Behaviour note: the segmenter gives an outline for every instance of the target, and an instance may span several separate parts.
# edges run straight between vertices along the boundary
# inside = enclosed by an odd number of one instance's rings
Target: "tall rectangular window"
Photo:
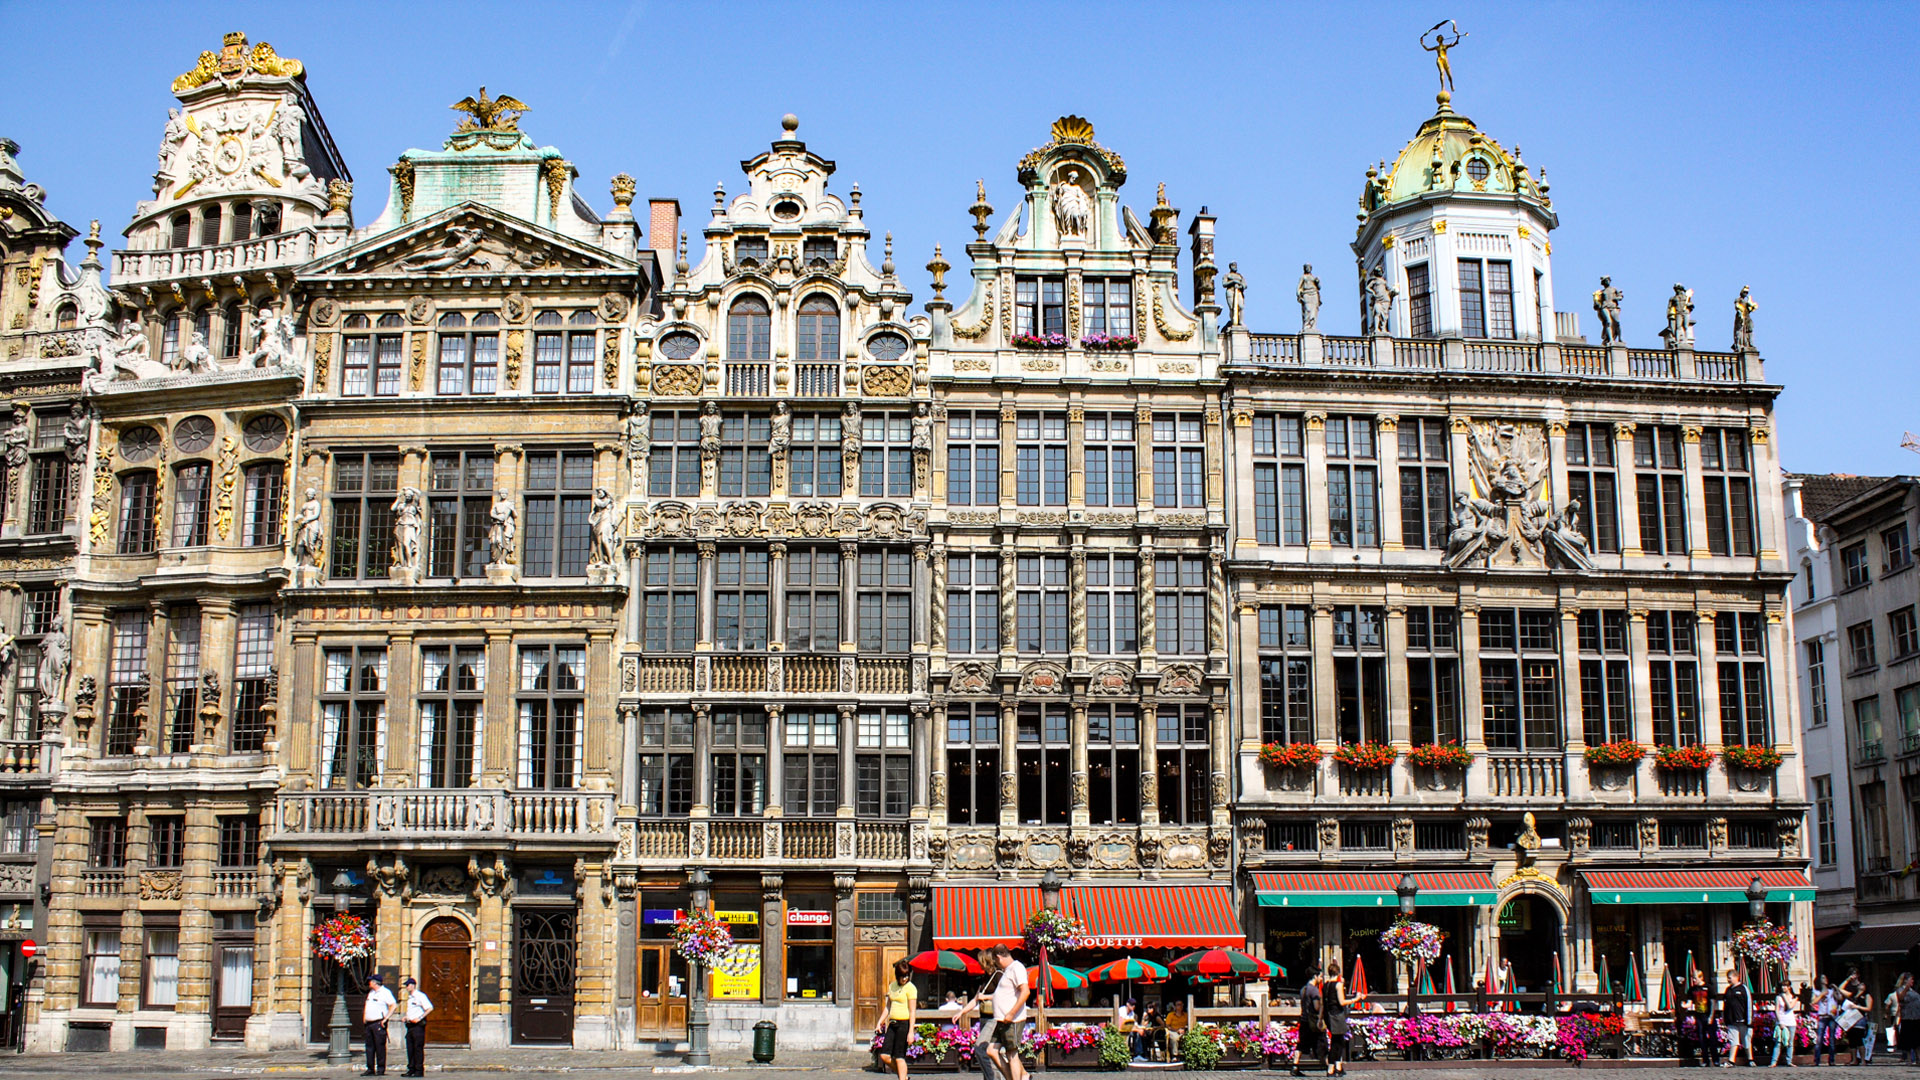
[[[1374,548],[1379,546],[1379,492],[1374,419],[1370,418],[1333,416],[1326,419],[1327,474],[1326,479],[1330,542],[1337,547]]]
[[[789,492],[796,497],[838,497],[843,491],[842,420],[837,414],[795,414],[792,424],[792,443],[789,453]],[[698,492],[698,466],[696,460],[692,474],[692,493]]]
[[[177,870],[184,866],[185,832],[185,817],[177,815],[150,815],[148,821],[147,866],[152,869]],[[119,819],[93,819],[97,822],[116,821]],[[100,863],[89,863],[96,866]]]
[[[441,395],[490,395],[497,391],[499,354],[499,315],[493,312],[479,312],[469,321],[459,313],[448,312],[440,317],[437,339],[436,392]]]
[[[1069,650],[1068,614],[1069,560],[1063,556],[1022,555],[1016,559],[1016,610],[1017,648],[1021,653],[1063,655]]]
[[[1746,432],[1740,429],[1707,428],[1700,441],[1708,548],[1711,554],[1721,556],[1751,556],[1755,551],[1752,467]]]
[[[528,577],[570,577],[584,575],[589,552],[589,522],[593,485],[593,455],[588,451],[568,452],[531,452],[526,455],[526,488],[524,525],[522,531],[522,575]]]
[[[718,549],[715,561],[715,612],[716,644],[719,648],[733,650],[759,650],[767,648],[769,628],[769,558],[765,548],[729,547]]]
[[[1016,335],[1064,335],[1066,331],[1065,283],[1063,278],[1021,276],[1016,279],[1014,314]]]
[[[913,490],[913,475],[911,441],[911,416],[905,412],[867,412],[861,418],[862,438],[861,453],[860,494],[867,497],[911,497]]]
[[[1138,573],[1137,560],[1129,556],[1098,554],[1086,558],[1086,611],[1088,647],[1090,653],[1098,655],[1131,653],[1138,651]]]
[[[1451,607],[1410,606],[1405,613],[1407,642],[1406,667],[1408,684],[1410,728],[1412,743],[1460,744],[1464,739],[1462,720],[1457,612]]]
[[[1000,561],[997,555],[983,554],[950,553],[947,557],[946,633],[948,653],[958,655],[995,653],[999,650],[1000,590],[999,576]],[[791,624],[793,605],[789,602],[789,619]]]
[[[1129,508],[1136,506],[1136,446],[1135,417],[1129,413],[1087,413],[1084,425],[1085,501],[1088,506],[1109,506]]]
[[[1306,498],[1304,418],[1299,415],[1258,414],[1253,419],[1253,474],[1256,539],[1259,544],[1305,545],[1306,541]]]
[[[142,992],[143,1006],[149,1009],[172,1009],[177,1005],[179,969],[179,931],[177,927],[150,926],[146,932],[146,943]]]
[[[771,416],[733,413],[723,417],[718,473],[718,494],[723,497],[767,497],[771,490]]]
[[[1629,654],[1626,611],[1614,609],[1582,609],[1577,617],[1583,738],[1588,745],[1631,740],[1633,708],[1630,689],[1631,662]]]
[[[854,808],[857,816],[899,818],[906,817],[911,799],[911,732],[909,712],[903,708],[865,708],[857,713]]]
[[[654,497],[696,497],[700,494],[701,476],[699,417],[695,410],[657,410],[651,414],[648,466],[648,493]],[[801,425],[805,424],[808,437],[812,434],[812,418],[795,417],[797,450]],[[835,417],[834,451],[836,464],[838,460],[838,421]]]
[[[945,763],[948,780],[948,824],[997,824],[1000,792],[1000,705],[996,702],[950,705],[947,714],[947,755]]]
[[[1157,710],[1156,720],[1159,809],[1161,820],[1166,823],[1203,824],[1211,818],[1211,765],[1208,714],[1205,705],[1161,706]]]
[[[522,788],[573,789],[580,785],[582,764],[580,742],[583,723],[585,680],[585,647],[574,645],[524,645],[519,647],[519,680],[517,700],[519,719],[518,784]]]
[[[389,577],[393,539],[393,504],[397,495],[399,458],[396,454],[335,453],[334,462],[329,578],[382,580]]]
[[[1089,820],[1093,825],[1137,824],[1140,819],[1141,790],[1139,717],[1136,707],[1131,705],[1091,705],[1088,710]]]
[[[1483,609],[1480,618],[1480,642],[1484,732],[1487,745],[1493,749],[1523,751],[1552,751],[1561,745],[1559,709],[1556,610]]]
[[[947,421],[947,499],[951,505],[995,506],[999,503],[1000,455],[1000,432],[998,414],[987,410],[950,412]]]
[[[1409,303],[1409,336],[1416,338],[1432,337],[1433,331],[1431,284],[1428,264],[1423,263],[1407,267],[1407,288]]]
[[[784,784],[784,813],[795,816],[832,817],[839,806],[840,716],[836,709],[790,710],[785,721],[783,768]]]
[[[1647,646],[1649,657],[1649,686],[1653,709],[1653,731],[1655,745],[1674,746],[1696,745],[1701,742],[1695,619],[1689,612],[1651,611],[1647,618]]]
[[[1515,330],[1511,262],[1500,260],[1460,259],[1458,265],[1461,314],[1463,335],[1470,338],[1492,338],[1511,339],[1515,337]]]
[[[1261,707],[1261,738],[1264,743],[1288,744],[1314,742],[1312,689],[1311,608],[1294,605],[1270,605],[1259,608],[1258,623]]]
[[[15,660],[12,695],[7,726],[7,738],[18,740],[38,739],[40,735],[39,701],[40,695],[38,680],[43,638],[58,624],[60,608],[60,586],[27,586],[22,587],[18,610],[19,614],[18,632],[14,640]]]
[[[211,510],[211,462],[197,461],[180,465],[175,471],[172,528],[172,547],[206,546],[209,541],[209,522]]]
[[[1178,414],[1156,414],[1153,419],[1154,505],[1159,508],[1202,507],[1206,506],[1204,430],[1201,414],[1182,413]]]
[[[1634,449],[1641,548],[1648,554],[1687,555],[1686,501],[1680,433],[1676,427],[1643,425],[1634,432]]]
[[[694,550],[686,548],[649,548],[647,554],[643,617],[643,638],[648,652],[691,652],[695,647],[698,629],[698,557]]]
[[[420,743],[419,784],[434,788],[470,788],[481,767],[487,668],[484,645],[428,645],[421,649]]]
[[[199,702],[201,650],[201,618],[197,605],[178,605],[170,611],[167,624],[166,689],[166,708],[165,729],[162,735],[167,752],[177,754],[190,752],[198,727],[197,713]]]
[[[859,554],[857,589],[859,648],[866,652],[907,653],[911,647],[912,554],[904,551],[866,551]]]
[[[223,815],[218,818],[218,844],[216,852],[216,867],[222,869],[251,869],[259,864],[260,823],[257,814]]]
[[[1067,501],[1067,421],[1064,414],[1021,413],[1016,421],[1016,502],[1023,506],[1065,506]]]
[[[1063,704],[1021,705],[1016,714],[1017,725],[1016,740],[1017,811],[1020,822],[1031,824],[1068,824],[1071,808],[1071,757],[1067,706]]]
[[[429,465],[428,524],[428,576],[440,578],[482,578],[490,556],[487,542],[493,493],[494,459],[493,450],[433,452]]]
[[[1837,838],[1832,779],[1829,774],[1809,778],[1814,805],[1816,832],[1816,858],[1818,866],[1829,867],[1837,864]]]
[[[321,700],[321,787],[336,789],[366,789],[378,785],[385,753],[387,654],[385,648],[366,646],[323,650],[324,667]]]
[[[285,467],[281,463],[268,461],[251,464],[244,469],[243,502],[240,534],[244,545],[250,547],[272,547],[281,544]]]
[[[1445,549],[1450,518],[1451,486],[1448,465],[1449,437],[1446,420],[1439,418],[1403,417],[1399,420],[1397,433],[1400,468],[1402,538],[1406,548]]]
[[[1341,743],[1387,742],[1386,661],[1385,609],[1371,606],[1342,606],[1332,609],[1333,658],[1336,734]]]
[[[1204,556],[1160,555],[1154,559],[1155,646],[1159,655],[1201,655],[1208,651],[1207,628],[1208,581],[1207,560]]]
[[[257,753],[263,750],[267,732],[266,710],[272,704],[270,696],[275,677],[274,644],[274,621],[270,603],[259,602],[240,605],[236,608],[234,666],[229,747],[235,753]]]
[[[693,802],[694,713],[688,707],[666,707],[641,711],[639,718],[636,799],[639,814],[649,817],[680,817],[689,813]]]
[[[113,614],[108,691],[108,719],[105,732],[104,754],[112,756],[132,754],[140,736],[141,716],[146,708],[148,685],[148,616],[146,610],[120,610]]]
[[[1885,756],[1884,734],[1878,696],[1871,696],[1853,701],[1856,742],[1860,763],[1870,763],[1883,760]]]
[[[156,521],[157,515],[155,474],[154,470],[137,470],[120,475],[120,513],[117,551],[121,554],[152,554],[156,547]]]
[[[118,1001],[120,976],[121,929],[117,926],[89,925],[85,927],[85,1003],[90,1006],[113,1007]]]
[[[1807,682],[1809,697],[1809,722],[1813,727],[1828,723],[1828,695],[1823,641],[1813,640],[1805,643]]]
[[[1618,499],[1615,446],[1611,427],[1598,423],[1568,424],[1565,447],[1568,470],[1568,496],[1580,503],[1581,510],[1574,523],[1586,533],[1595,552],[1616,553],[1620,550],[1618,519]]]
[[[837,652],[841,643],[841,556],[836,548],[791,548],[787,558],[786,627],[788,650]]]
[[[1884,555],[1883,562],[1886,572],[1890,573],[1904,569],[1913,564],[1913,554],[1907,524],[1903,522],[1881,532],[1881,538]]]
[[[1920,625],[1916,625],[1916,613],[1913,604],[1891,611],[1887,616],[1890,646],[1890,661],[1897,662],[1911,657],[1920,650]]]
[[[1840,552],[1843,575],[1843,589],[1851,589],[1867,584],[1871,579],[1867,556],[1867,546],[1865,540],[1843,547]]]
[[[710,787],[712,814],[719,817],[739,817],[759,815],[765,809],[767,790],[768,717],[762,708],[715,709],[711,717]],[[804,812],[790,803],[784,811],[791,816]],[[792,724],[794,714],[789,713],[788,723]]]
[[[1089,335],[1105,335],[1111,337],[1128,337],[1134,335],[1133,318],[1132,281],[1124,277],[1104,278],[1088,276],[1083,283],[1084,307],[1086,315],[1086,327]]]
[[[1870,670],[1878,665],[1874,628],[1871,622],[1862,622],[1849,626],[1847,630],[1850,656],[1850,673],[1856,674]]]
[[[1483,265],[1482,261],[1477,259],[1459,259],[1458,264],[1458,286],[1462,333],[1468,338],[1483,338],[1488,336],[1487,331]]]
[[[1718,668],[1722,742],[1727,745],[1770,746],[1771,741],[1764,615],[1758,612],[1722,612],[1715,624],[1715,643]]]

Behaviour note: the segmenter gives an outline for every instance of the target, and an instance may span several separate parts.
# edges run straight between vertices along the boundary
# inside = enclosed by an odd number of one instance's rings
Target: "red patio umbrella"
[[[975,958],[964,953],[952,950],[930,950],[916,955],[907,960],[909,967],[919,971],[947,971],[978,975],[984,973],[984,968]]]
[[[1362,958],[1356,955],[1351,983],[1349,989],[1349,996],[1356,999],[1366,997],[1369,993],[1367,981]]]
[[[1454,1012],[1456,1008],[1454,997],[1456,992],[1453,968],[1450,955],[1445,960],[1444,979],[1444,991],[1446,995],[1444,1010],[1449,1013]]]

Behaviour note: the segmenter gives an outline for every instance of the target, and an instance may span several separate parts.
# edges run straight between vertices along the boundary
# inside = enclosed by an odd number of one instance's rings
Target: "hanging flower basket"
[[[1096,333],[1080,337],[1081,348],[1091,351],[1134,351],[1138,345],[1138,338],[1132,335],[1112,335]]]
[[[1773,964],[1788,965],[1797,953],[1797,939],[1787,928],[1762,920],[1745,926],[1734,935],[1732,945],[1735,953],[1751,962],[1764,965]]]
[[[1715,753],[1700,744],[1682,746],[1663,746],[1656,749],[1656,764],[1661,770],[1671,772],[1703,772],[1711,766],[1715,758]]]
[[[1379,934],[1378,940],[1381,947],[1403,963],[1412,963],[1416,961],[1432,962],[1440,956],[1444,935],[1436,925],[1409,919],[1399,919]]]
[[[711,915],[701,911],[690,914],[675,924],[671,937],[674,950],[690,963],[712,966],[723,960],[732,952],[734,945],[730,926]]]
[[[1469,751],[1453,742],[1415,745],[1407,752],[1407,759],[1412,766],[1434,769],[1465,769],[1471,762],[1472,756]]]
[[[1025,947],[1031,953],[1037,954],[1041,949],[1052,951],[1070,950],[1077,947],[1079,939],[1086,937],[1088,932],[1084,924],[1058,911],[1044,908],[1035,912],[1030,918],[1025,929]]]
[[[1324,753],[1317,744],[1309,742],[1263,744],[1258,756],[1264,765],[1277,769],[1298,769],[1314,767],[1321,759]]]
[[[1769,771],[1777,769],[1783,762],[1783,756],[1770,747],[1762,746],[1734,745],[1725,747],[1722,752],[1725,759],[1729,766],[1756,771]]]
[[[1380,772],[1389,769],[1397,758],[1399,752],[1388,744],[1369,742],[1342,743],[1332,752],[1334,760],[1345,767],[1358,771]]]
[[[1589,766],[1630,766],[1635,764],[1645,756],[1647,750],[1640,744],[1630,740],[1621,740],[1600,744],[1588,745],[1584,752],[1584,759]]]
[[[1063,333],[1047,333],[1045,334],[1017,334],[1013,336],[1012,343],[1016,349],[1039,350],[1058,350],[1066,348],[1068,339]]]
[[[371,955],[374,945],[372,934],[365,919],[351,914],[337,914],[316,925],[312,932],[313,951],[316,956],[342,966]]]

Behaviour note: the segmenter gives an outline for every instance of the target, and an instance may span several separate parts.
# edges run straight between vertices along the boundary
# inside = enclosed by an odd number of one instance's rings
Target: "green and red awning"
[[[1246,939],[1233,904],[1231,888],[1225,885],[1093,885],[1062,888],[1060,907],[1087,928],[1081,949],[1245,947]],[[937,886],[934,891],[934,943],[937,948],[975,948],[1004,943],[1015,947],[1023,940],[1026,922],[1042,905],[1041,891],[1035,886]]]
[[[1699,869],[1669,870],[1584,870],[1580,872],[1594,904],[1711,904],[1748,902],[1747,889],[1757,876],[1769,902],[1813,901],[1816,892],[1803,871],[1775,869],[1755,870]]]
[[[1304,871],[1300,872],[1257,872],[1252,875],[1258,904],[1263,907],[1375,907],[1397,909],[1399,902],[1397,890],[1404,873],[1389,871]],[[1482,872],[1416,872],[1412,875],[1417,889],[1415,900],[1417,907],[1487,906],[1493,904],[1498,894],[1488,873]]]

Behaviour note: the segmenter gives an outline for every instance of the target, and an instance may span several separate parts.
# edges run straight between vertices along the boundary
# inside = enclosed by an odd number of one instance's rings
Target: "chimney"
[[[649,216],[647,237],[650,247],[661,261],[663,270],[670,268],[676,255],[680,206],[678,199],[650,199],[649,204]]]

